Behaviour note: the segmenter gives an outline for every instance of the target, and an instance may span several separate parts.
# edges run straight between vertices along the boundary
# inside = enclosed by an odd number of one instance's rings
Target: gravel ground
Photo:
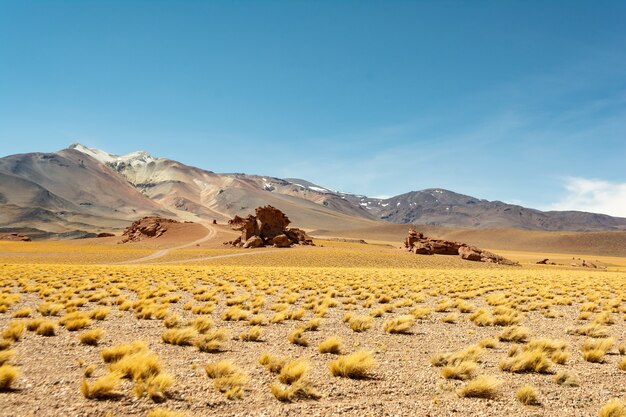
[[[263,337],[261,342],[242,342],[235,337],[250,326],[245,322],[226,322],[219,319],[225,305],[221,294],[220,302],[211,317],[217,326],[228,328],[231,338],[221,353],[204,353],[191,346],[183,347],[164,344],[160,337],[165,328],[161,320],[137,320],[132,311],[119,311],[115,305],[106,320],[93,322],[90,328],[100,327],[106,332],[99,346],[92,347],[79,344],[78,333],[60,328],[55,337],[45,337],[26,331],[20,341],[14,344],[16,354],[11,363],[19,367],[21,374],[10,392],[0,392],[0,414],[4,416],[65,416],[144,415],[156,406],[184,412],[187,416],[322,416],[338,414],[352,416],[596,416],[600,407],[611,398],[626,400],[626,373],[618,369],[617,362],[622,358],[614,348],[602,364],[584,362],[578,349],[586,337],[567,335],[566,329],[586,323],[577,320],[582,299],[574,295],[574,305],[551,307],[557,317],[548,318],[536,311],[527,312],[521,324],[531,329],[531,337],[546,337],[567,340],[571,356],[565,365],[554,365],[552,374],[511,374],[498,370],[498,362],[507,355],[511,343],[499,343],[495,349],[488,349],[479,362],[479,374],[493,375],[504,382],[494,399],[459,398],[457,392],[464,382],[445,380],[440,375],[440,368],[433,367],[428,359],[436,353],[457,351],[488,337],[497,337],[502,327],[477,327],[467,319],[470,314],[460,314],[457,323],[445,324],[441,318],[448,313],[432,313],[428,319],[418,321],[409,335],[391,335],[384,332],[382,323],[389,318],[408,313],[411,307],[396,308],[393,312],[375,319],[371,328],[361,333],[354,332],[341,319],[346,312],[341,305],[330,309],[319,330],[305,333],[310,346],[302,347],[288,343],[287,334],[303,322],[291,320],[263,327]],[[165,370],[176,379],[166,403],[156,404],[147,398],[136,398],[132,393],[132,383],[125,380],[118,400],[86,400],[79,391],[85,365],[97,364],[96,377],[104,374],[107,369],[100,356],[105,347],[144,339],[163,361]],[[295,358],[308,358],[311,364],[310,379],[321,394],[320,399],[281,403],[274,398],[268,387],[276,378],[257,363],[263,352]],[[374,351],[377,364],[368,379],[354,380],[331,376],[328,367],[334,355],[319,354],[316,346],[330,335],[343,339],[345,353],[366,349]],[[231,401],[214,389],[204,370],[205,364],[230,358],[248,373],[251,381],[246,385],[243,399]],[[23,308],[33,308],[31,318],[40,316],[36,309],[42,300],[34,293],[28,293],[0,317],[0,329],[12,320],[12,313]],[[601,291],[608,279],[621,291],[623,309],[626,284],[626,275],[584,272],[593,283],[594,290]],[[181,267],[168,268],[163,279],[167,280],[193,273],[215,276],[223,272],[209,267]],[[541,406],[524,406],[515,399],[515,391],[524,384],[532,384],[539,394]],[[612,314],[617,321],[608,328],[618,345],[626,343],[626,322],[623,312]],[[581,381],[580,387],[562,387],[553,381],[553,373],[562,369],[575,373]],[[440,270],[401,271],[407,283],[429,283],[429,277],[443,274]],[[193,298],[186,292],[180,292],[182,299],[169,308],[185,320],[197,317],[181,307]],[[102,274],[88,266],[66,270],[67,277]],[[328,269],[326,276],[344,277],[354,273],[356,289],[363,273]],[[485,274],[501,284],[507,273],[502,270],[485,269]],[[445,275],[451,280],[466,273],[461,269],[450,269]],[[140,269],[115,268],[134,277],[145,272]],[[442,296],[430,296],[421,304],[433,307]],[[491,309],[480,296],[469,301],[476,306]],[[269,296],[263,312],[268,318],[274,313],[268,309],[274,300]],[[53,274],[53,267],[41,266],[31,270]],[[536,283],[542,279],[541,271],[528,271]],[[374,303],[373,308],[349,310],[355,314],[366,314],[379,304]],[[87,302],[79,311],[88,311],[100,305]],[[372,274],[385,275],[387,271],[371,269]],[[313,317],[308,310],[304,321]],[[292,308],[300,307],[301,299]]]

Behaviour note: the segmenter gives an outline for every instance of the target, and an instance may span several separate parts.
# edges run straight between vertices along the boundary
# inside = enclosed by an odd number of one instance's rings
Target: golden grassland
[[[618,271],[625,265],[623,258],[611,259],[614,270],[595,270],[529,265],[507,267],[462,261],[455,257],[417,256],[384,246],[328,241],[321,247],[276,250],[238,251],[251,256],[222,257],[178,264],[157,264],[164,261],[233,255],[233,249],[196,249],[175,251],[149,265],[106,265],[145,256],[151,251],[120,245],[67,245],[62,242],[0,244],[0,406],[11,407],[20,415],[76,414],[76,410],[92,410],[93,415],[138,413],[160,415],[175,411],[183,415],[246,414],[284,415],[290,412],[329,414],[379,415],[412,410],[433,415],[489,413],[493,415],[597,415],[603,410],[623,405],[626,344],[626,273]]]

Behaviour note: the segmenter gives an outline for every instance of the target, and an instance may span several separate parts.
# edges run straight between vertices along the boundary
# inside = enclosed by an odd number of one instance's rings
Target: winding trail
[[[197,240],[181,245],[164,249],[159,250],[149,255],[136,259],[119,263],[120,264],[128,264],[141,263],[154,260],[166,256],[170,251],[175,250],[182,249],[200,244],[205,242],[213,238],[217,235],[217,231],[211,226],[207,224],[202,224],[208,231],[207,235]]]

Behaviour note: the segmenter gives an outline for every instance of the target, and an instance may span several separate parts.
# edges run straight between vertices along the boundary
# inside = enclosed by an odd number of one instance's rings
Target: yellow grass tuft
[[[333,376],[348,377],[346,378],[358,379],[367,377],[369,372],[376,364],[376,363],[373,357],[373,352],[361,350],[348,355],[341,356],[330,363],[330,371]]]
[[[605,354],[614,346],[615,341],[612,337],[607,339],[589,339],[584,342],[581,349],[581,353],[584,360],[588,362],[598,363],[603,362]]]
[[[5,364],[7,362],[15,355],[15,350],[11,349],[12,350],[4,350],[0,351],[0,366]]]
[[[540,403],[538,396],[535,390],[532,386],[528,385],[524,385],[517,390],[516,395],[516,399],[520,402],[525,405],[539,405]]]
[[[14,318],[25,318],[29,317],[32,312],[32,309],[28,308],[27,308],[16,311],[12,316]]]
[[[164,343],[181,346],[188,346],[192,345],[193,341],[197,334],[197,330],[193,327],[186,327],[179,329],[175,328],[169,329],[162,333],[161,337]]]
[[[113,363],[118,361],[125,356],[133,354],[138,352],[147,350],[148,348],[146,342],[142,341],[135,341],[131,343],[113,346],[102,351],[102,357],[105,363]]]
[[[495,377],[483,375],[469,382],[459,390],[458,394],[462,397],[481,398],[494,398],[496,395],[499,388],[503,383]]]
[[[251,341],[256,342],[261,340],[262,331],[260,327],[259,326],[255,326],[250,329],[241,333],[239,338],[243,341]]]
[[[530,331],[527,327],[516,326],[512,326],[504,329],[497,338],[501,341],[508,342],[514,342],[521,343],[526,341],[529,337]]]
[[[19,341],[23,333],[24,329],[24,323],[16,321],[10,321],[7,326],[2,332],[2,338],[6,340],[15,342]]]
[[[84,378],[81,387],[81,391],[85,398],[90,399],[105,399],[117,397],[120,393],[116,390],[120,385],[123,373],[114,371],[98,379],[93,384],[89,384]]]
[[[147,413],[147,417],[184,417],[185,415],[184,413],[176,411],[169,410],[161,408],[156,408],[151,410]]]
[[[415,317],[412,315],[405,315],[388,320],[384,324],[384,328],[385,332],[392,334],[406,334],[410,333],[410,329],[412,328],[416,321]]]
[[[599,411],[599,417],[626,417],[626,406],[620,401],[616,399],[612,399],[603,406]]]
[[[288,335],[288,339],[290,343],[305,347],[308,346],[308,342],[304,337],[304,330],[301,328],[296,328]]]
[[[39,325],[35,331],[38,335],[49,337],[56,335],[57,327],[55,323],[55,322],[48,320],[43,320]]]
[[[446,379],[450,379],[465,380],[471,379],[475,372],[477,368],[476,362],[465,361],[454,365],[449,365],[442,368],[441,373],[442,377]]]
[[[554,380],[558,385],[569,386],[579,386],[580,383],[577,377],[573,374],[568,371],[560,371],[555,375]]]
[[[355,332],[362,332],[370,328],[373,321],[372,317],[368,316],[351,316],[348,322],[351,329]]]
[[[224,349],[224,345],[228,337],[228,333],[227,329],[220,328],[207,331],[205,334],[204,334],[195,339],[194,344],[200,351],[205,352],[213,353],[221,351]]]
[[[80,343],[92,346],[96,346],[102,337],[104,332],[100,327],[95,329],[89,330],[81,333],[79,336]]]
[[[305,379],[300,379],[290,385],[286,386],[286,387],[277,382],[271,383],[270,388],[272,393],[279,401],[286,402],[290,402],[299,399],[318,399],[320,396],[319,392],[314,388],[309,380]]]
[[[268,353],[263,353],[259,359],[259,363],[265,367],[269,372],[274,373],[280,373],[282,369],[287,361],[287,359],[283,357],[277,357],[273,356]]]
[[[320,353],[340,354],[342,347],[342,342],[340,338],[335,336],[331,336],[325,340],[320,343],[318,349]]]
[[[8,364],[4,364],[0,366],[0,391],[5,391],[10,389],[12,384],[16,380],[19,375],[19,371],[17,367]]]

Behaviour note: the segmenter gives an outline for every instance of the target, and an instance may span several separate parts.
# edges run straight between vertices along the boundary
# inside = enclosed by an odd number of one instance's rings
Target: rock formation
[[[32,240],[29,236],[18,233],[10,232],[12,233],[0,233],[0,240],[7,241],[19,241],[28,242]]]
[[[145,217],[134,222],[126,229],[122,235],[122,240],[118,243],[137,242],[147,238],[154,238],[159,237],[166,233],[170,225],[179,223],[178,221],[170,219],[157,217]]]
[[[302,230],[297,228],[288,228],[290,221],[286,215],[278,209],[269,205],[264,207],[258,207],[255,211],[255,215],[250,215],[245,218],[236,216],[228,222],[233,229],[241,232],[241,236],[232,241],[224,242],[224,244],[239,247],[249,248],[272,245],[275,247],[289,247],[294,244],[313,245],[312,239]]]
[[[418,254],[431,255],[435,254],[444,255],[459,255],[462,259],[472,261],[494,263],[505,265],[518,265],[518,263],[509,260],[491,252],[463,243],[451,241],[434,239],[425,236],[421,233],[414,229],[410,229],[404,243],[406,249],[411,252]]]
[[[116,234],[105,232],[100,232],[102,233],[98,233],[96,237],[99,238],[114,237],[115,235]]]

